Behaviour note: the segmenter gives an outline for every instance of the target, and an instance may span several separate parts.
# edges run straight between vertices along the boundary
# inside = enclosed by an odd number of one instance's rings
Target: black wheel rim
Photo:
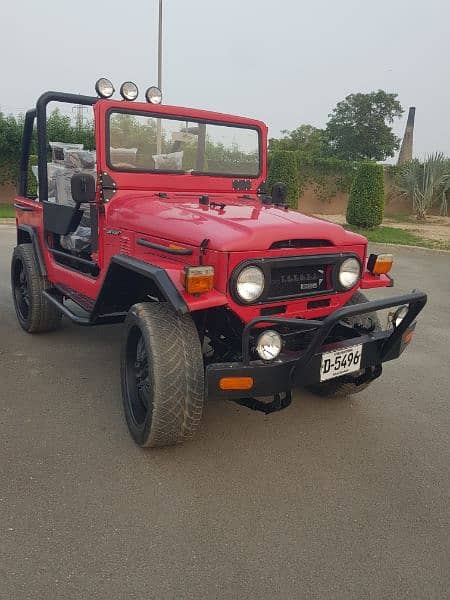
[[[30,299],[28,281],[24,265],[21,260],[16,260],[14,264],[13,273],[13,282],[15,305],[19,316],[22,321],[27,321],[30,310]]]
[[[148,354],[143,336],[138,327],[133,327],[129,333],[126,349],[126,397],[130,415],[134,423],[138,428],[142,428],[151,416],[153,408],[152,388]]]

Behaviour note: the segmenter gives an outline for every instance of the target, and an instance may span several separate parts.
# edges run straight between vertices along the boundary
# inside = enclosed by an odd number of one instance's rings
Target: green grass
[[[15,218],[15,210],[13,206],[5,205],[0,205],[0,218]]]
[[[364,229],[348,225],[344,225],[346,229],[365,236],[370,242],[381,243],[389,243],[402,245],[417,246],[428,248],[450,250],[450,244],[447,242],[441,242],[420,237],[408,231],[394,227],[382,226],[372,229]]]

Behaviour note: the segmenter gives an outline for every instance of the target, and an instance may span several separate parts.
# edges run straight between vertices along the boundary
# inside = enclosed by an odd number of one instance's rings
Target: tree
[[[362,162],[359,167],[350,191],[346,217],[348,223],[359,227],[368,228],[372,228],[381,224],[383,218],[385,197],[384,190],[384,177],[382,165],[377,164],[373,162]]]
[[[269,140],[269,152],[286,151],[300,151],[312,158],[321,157],[327,154],[327,139],[324,130],[320,129],[308,124],[302,124],[292,131],[286,130],[282,130],[283,137],[278,139],[274,138]]]
[[[338,104],[329,116],[329,120],[326,127],[326,134],[334,155],[347,160],[358,160],[365,159],[383,161],[388,157],[392,157],[399,146],[400,140],[392,131],[392,122],[403,114],[403,109],[397,98],[397,94],[389,93],[382,90],[365,94],[361,93],[351,94]]]
[[[11,183],[15,183],[17,179],[19,162],[21,151],[21,146],[22,128],[19,122],[11,115],[5,115],[0,111],[0,184]]]
[[[5,115],[0,110],[0,185],[7,183],[17,184],[24,120],[23,114],[16,118],[12,115]],[[56,108],[47,118],[47,140],[54,141],[84,144],[84,148],[91,150],[95,148],[94,124],[92,120],[85,121],[81,124],[72,124],[71,117],[63,114]],[[36,128],[33,133],[30,151],[32,155],[36,153]]]
[[[90,150],[95,148],[94,125],[92,120],[85,121],[81,124],[72,124],[72,120],[70,116],[62,114],[58,108],[55,108],[47,118],[47,137],[48,141],[55,141],[67,143],[82,143],[85,149]]]

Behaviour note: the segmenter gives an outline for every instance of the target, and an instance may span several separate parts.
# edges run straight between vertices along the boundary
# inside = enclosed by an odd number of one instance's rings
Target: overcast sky
[[[163,82],[164,102],[262,118],[269,126],[271,136],[277,136],[282,129],[293,129],[302,122],[322,127],[336,103],[350,93],[380,89],[398,93],[403,107],[416,106],[415,153],[419,155],[437,150],[450,154],[450,0],[307,0],[165,0]],[[157,80],[157,0],[110,1],[88,0],[67,1],[61,0],[4,0],[1,9],[0,53],[1,58],[0,109],[4,112],[18,113],[32,106],[41,92],[50,89],[91,94],[95,80],[102,75],[112,78],[117,90],[123,80],[134,80],[142,91]],[[395,126],[397,133],[403,133],[406,114]]]

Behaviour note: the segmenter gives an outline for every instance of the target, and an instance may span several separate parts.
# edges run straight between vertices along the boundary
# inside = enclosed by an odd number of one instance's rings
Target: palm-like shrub
[[[450,159],[447,160],[448,168],[448,174],[444,176],[443,184],[443,188],[441,198],[441,204],[440,211],[442,215],[448,215],[448,200],[450,196]]]
[[[398,175],[397,182],[397,186],[402,194],[406,196],[411,202],[414,211],[418,220],[425,221],[427,213],[436,202],[440,200],[441,206],[441,212],[447,213],[447,195],[450,189],[450,163],[445,157],[443,153],[438,152],[428,155],[423,162],[415,159],[402,166]]]

